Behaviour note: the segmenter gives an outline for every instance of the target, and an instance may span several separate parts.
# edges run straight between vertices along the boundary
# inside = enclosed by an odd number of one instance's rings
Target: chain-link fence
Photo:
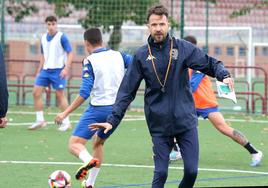
[[[81,70],[80,65],[81,60],[87,55],[83,42],[83,33],[86,27],[98,27],[102,29],[105,45],[111,48],[132,53],[142,44],[146,43],[148,35],[146,24],[146,17],[148,8],[154,4],[161,3],[167,7],[169,11],[172,34],[178,38],[181,36],[180,29],[182,18],[184,18],[184,36],[190,34],[195,35],[198,40],[198,46],[204,49],[206,40],[206,18],[208,18],[210,28],[208,34],[209,48],[208,53],[222,60],[229,66],[259,66],[268,71],[268,64],[267,60],[268,54],[268,35],[268,13],[267,8],[257,10],[248,15],[231,19],[230,16],[233,11],[238,9],[247,4],[251,4],[255,2],[254,0],[247,0],[246,2],[242,0],[231,1],[227,0],[217,0],[216,3],[209,3],[208,12],[206,9],[206,0],[200,0],[85,0],[34,0],[30,1],[8,0],[1,0],[1,34],[2,42],[5,41],[6,49],[7,68],[9,76],[9,82],[12,84],[23,84],[30,87],[22,88],[19,92],[19,104],[23,103],[22,99],[26,100],[26,104],[32,104],[29,97],[29,102],[26,95],[30,93],[31,87],[38,64],[40,52],[40,38],[42,34],[46,32],[45,18],[50,15],[57,15],[58,19],[58,29],[66,34],[70,40],[75,54],[71,75],[70,84],[77,86]],[[250,86],[238,86],[242,91],[251,92],[255,88],[267,100],[264,95],[265,89],[259,82],[264,83],[264,73],[258,69],[249,71],[245,69],[238,69],[232,68],[233,75],[238,79],[247,82]],[[261,103],[256,98],[257,110],[261,108]],[[251,96],[244,96],[242,100],[248,101]],[[247,107],[246,101],[242,108],[246,111]],[[142,106],[141,102],[139,101],[133,105]],[[15,96],[18,90],[14,85]],[[222,29],[213,30],[213,28],[221,27]],[[184,7],[181,6],[183,1]]]

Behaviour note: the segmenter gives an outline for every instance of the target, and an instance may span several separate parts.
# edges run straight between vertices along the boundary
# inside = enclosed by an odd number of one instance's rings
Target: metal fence
[[[13,0],[8,1],[1,0],[1,39],[6,45],[6,54],[5,52],[10,89],[14,94],[14,100],[13,104],[32,104],[31,100],[27,101],[30,96],[35,71],[38,65],[40,52],[40,37],[46,30],[44,19],[50,15],[58,15],[59,30],[63,31],[67,35],[71,42],[75,55],[68,91],[70,101],[79,84],[79,77],[81,72],[80,63],[87,54],[83,44],[83,33],[86,27],[96,26],[102,29],[105,44],[112,48],[133,53],[140,45],[145,43],[148,35],[146,27],[146,11],[152,4],[161,3],[169,9],[170,20],[172,24],[171,33],[178,38],[182,35],[194,34],[197,38],[199,47],[205,49],[208,40],[208,53],[223,61],[227,67],[228,65],[238,83],[247,82],[248,86],[238,90],[242,98],[241,101],[246,101],[242,109],[247,112],[262,112],[267,110],[267,87],[263,86],[267,78],[263,72],[268,72],[268,64],[267,60],[268,54],[268,13],[267,8],[260,9],[252,12],[248,15],[231,19],[230,14],[235,10],[255,2],[254,0],[247,0],[246,2],[242,0],[231,1],[227,0],[217,0],[217,4],[211,3],[207,5],[205,0],[86,0],[59,0],[55,1],[47,0],[17,1]],[[215,27],[230,28],[250,28],[251,34],[242,29],[234,31],[230,30],[204,30],[208,24],[211,28]],[[18,22],[16,22],[22,14],[23,7],[31,7],[29,16],[24,12],[25,16]],[[248,68],[249,69],[230,68],[233,66],[243,67],[248,65],[261,68],[254,69]],[[132,106],[142,107],[142,100],[137,99]],[[257,87],[260,95],[254,93]],[[227,105],[227,109],[234,108]],[[186,29],[189,28],[199,28],[199,30],[195,29]],[[221,107],[226,107],[224,102]],[[246,91],[249,94],[241,94]],[[27,83],[27,79],[32,80]],[[50,104],[54,104],[53,100]]]

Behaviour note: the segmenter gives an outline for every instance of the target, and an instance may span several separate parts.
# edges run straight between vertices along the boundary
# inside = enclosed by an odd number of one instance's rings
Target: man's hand
[[[54,120],[55,124],[60,125],[61,125],[63,120],[67,115],[63,112],[59,113],[58,113],[55,118]]]
[[[60,76],[62,79],[68,76],[69,72],[69,68],[67,67],[63,68],[63,69],[60,74]]]
[[[228,78],[223,79],[223,83],[224,83],[228,85],[230,90],[233,91],[234,89],[234,82],[232,78],[228,77]]]
[[[105,129],[104,132],[105,134],[109,133],[107,132],[113,128],[111,124],[106,122],[107,123],[94,123],[89,125],[89,128],[92,130],[97,130],[102,128]]]
[[[7,122],[8,122],[6,117],[2,117],[4,118],[0,118],[0,128],[5,128],[7,126]]]

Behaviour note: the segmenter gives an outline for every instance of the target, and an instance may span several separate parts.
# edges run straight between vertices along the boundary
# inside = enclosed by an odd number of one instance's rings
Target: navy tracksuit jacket
[[[195,70],[198,70],[212,77],[216,77],[220,81],[229,76],[229,72],[224,68],[223,63],[209,56],[197,47],[186,41],[173,38],[172,62],[165,88],[165,93],[161,92],[161,86],[158,81],[153,68],[147,45],[145,45],[138,49],[134,56],[132,64],[129,67],[124,77],[118,92],[116,101],[114,105],[112,114],[108,117],[107,121],[117,127],[122,119],[127,108],[134,99],[141,82],[143,79],[145,80],[144,107],[147,123],[151,136],[170,136],[179,134],[185,131],[197,127],[197,118],[189,82],[188,67]],[[160,44],[159,43],[155,43],[151,37],[147,38],[150,45],[156,68],[158,74],[163,84],[168,64],[169,58],[171,37],[168,35],[165,41]]]

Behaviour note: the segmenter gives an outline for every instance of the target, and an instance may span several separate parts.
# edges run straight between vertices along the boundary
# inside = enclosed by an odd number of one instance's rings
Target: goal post
[[[246,62],[246,66],[255,66],[254,57],[253,41],[252,36],[252,28],[250,27],[216,27],[210,26],[209,28],[208,26],[209,34],[209,44],[218,43],[233,43],[237,45],[241,44],[245,46],[246,46],[246,50],[247,52],[246,54],[247,58]],[[206,27],[185,27],[185,34],[191,34],[196,36],[200,36],[200,30],[202,34],[204,36],[205,36],[204,32],[206,31]],[[247,82],[251,85],[254,74],[251,69],[247,69],[247,75],[246,73]],[[235,56],[236,56],[234,64],[235,66],[237,61],[240,61],[238,57],[239,57],[239,50],[234,50],[236,51]],[[212,36],[215,34],[215,37]]]

